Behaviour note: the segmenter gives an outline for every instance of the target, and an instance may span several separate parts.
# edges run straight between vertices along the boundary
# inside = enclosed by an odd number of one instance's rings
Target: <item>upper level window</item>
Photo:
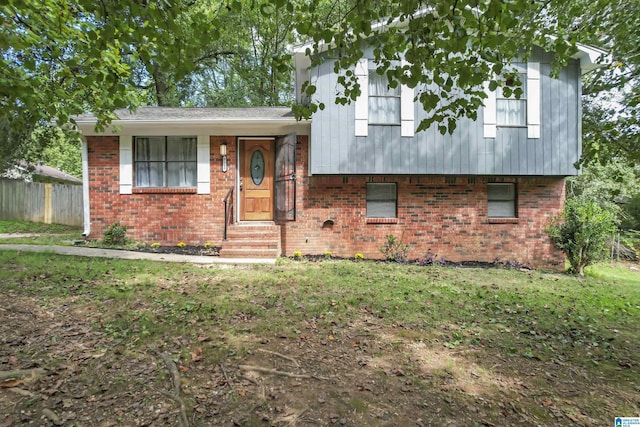
[[[134,159],[135,187],[197,187],[197,137],[169,136],[152,136],[150,137],[134,137]]]
[[[512,91],[519,88],[523,91],[519,99],[513,93],[510,97],[505,96],[503,87],[498,87],[496,91],[497,126],[507,126],[522,127],[527,126],[527,75],[522,73],[518,74],[521,85],[517,85],[514,79],[509,79],[505,81],[505,86],[509,87]]]
[[[516,186],[512,183],[490,183],[487,188],[488,192],[488,218],[513,218],[517,217],[516,204]]]
[[[400,125],[401,121],[401,89],[399,84],[394,88],[389,87],[388,80],[385,74],[381,75],[374,70],[369,70],[368,84],[369,100],[368,116],[369,124]]]

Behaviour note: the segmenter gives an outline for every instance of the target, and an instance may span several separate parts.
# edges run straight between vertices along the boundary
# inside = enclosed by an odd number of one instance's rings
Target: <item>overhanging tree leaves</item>
[[[134,107],[140,103],[140,96],[132,79],[133,66],[140,61],[150,60],[161,51],[164,61],[180,64],[175,74],[186,73],[194,65],[188,61],[182,61],[183,49],[173,50],[167,48],[167,40],[189,40],[186,49],[196,45],[202,33],[186,32],[179,22],[193,4],[189,1],[171,1],[105,0],[98,2],[91,0],[11,0],[0,5],[0,52],[0,122],[5,131],[0,135],[3,161],[12,159],[24,152],[30,134],[38,124],[67,124],[72,116],[91,111],[98,119],[98,125],[102,126],[113,118],[113,110]],[[213,19],[206,23],[215,29],[220,24]],[[206,33],[208,39],[216,39],[216,33]]]
[[[314,55],[316,65],[328,57],[336,58],[335,72],[342,71],[345,77],[339,81],[343,88],[336,101],[344,104],[356,99],[361,93],[355,75],[350,70],[363,55],[364,46],[372,47],[378,74],[387,74],[391,87],[401,84],[420,89],[416,96],[427,112],[427,116],[420,124],[417,130],[423,130],[436,123],[441,133],[451,132],[455,129],[457,119],[464,117],[476,119],[478,111],[486,97],[484,85],[488,81],[490,90],[495,90],[503,81],[496,77],[503,73],[506,65],[520,58],[527,59],[535,45],[556,53],[556,71],[576,50],[577,35],[575,23],[584,11],[583,5],[559,0],[515,0],[506,2],[502,0],[460,0],[453,2],[446,0],[423,2],[419,0],[382,1],[377,2],[356,1],[350,4],[337,1],[332,11],[338,10],[339,18],[334,25],[328,25],[325,17],[326,9],[319,10],[314,2],[300,6],[296,28],[299,34],[312,40],[308,53],[322,52],[328,46],[328,55]],[[312,103],[297,109],[298,115],[308,116],[320,106]],[[307,84],[305,94],[312,99],[315,88]],[[284,0],[278,0],[277,4],[292,4]],[[400,63],[403,56],[406,63]]]

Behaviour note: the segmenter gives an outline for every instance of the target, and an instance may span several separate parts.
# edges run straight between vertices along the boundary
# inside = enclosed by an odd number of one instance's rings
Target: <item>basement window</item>
[[[517,218],[516,201],[516,189],[514,183],[490,183],[488,186],[488,218]]]
[[[366,218],[397,218],[397,183],[366,183]]]

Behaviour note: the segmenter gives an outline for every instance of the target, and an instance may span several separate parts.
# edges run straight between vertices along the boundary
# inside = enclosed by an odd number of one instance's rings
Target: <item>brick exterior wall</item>
[[[229,188],[235,184],[236,168],[236,149],[233,137],[210,136],[211,181],[211,194],[180,193],[172,192],[137,193],[126,195],[119,194],[119,140],[117,136],[86,136],[88,151],[91,228],[90,239],[102,239],[105,227],[117,221],[128,227],[127,237],[150,244],[156,242],[168,245],[174,245],[179,242],[195,245],[201,245],[208,241],[214,245],[220,245],[223,237],[224,211],[223,200]],[[222,163],[219,146],[223,141],[228,143],[228,159],[229,167],[226,173],[221,172]]]
[[[296,159],[297,167],[296,221],[281,223],[283,254],[289,255],[298,250],[305,254],[322,254],[329,250],[334,256],[353,257],[355,253],[363,253],[366,258],[382,258],[380,248],[390,233],[410,246],[409,258],[422,258],[433,254],[451,261],[476,261],[513,260],[535,267],[564,269],[563,254],[554,249],[544,231],[549,219],[561,210],[564,200],[564,177],[384,176],[308,176],[308,136],[298,136]],[[223,199],[230,187],[235,184],[237,156],[235,138],[210,136],[211,174],[211,194],[151,193],[119,194],[119,154],[117,136],[88,136],[91,231],[89,238],[102,239],[105,226],[117,221],[129,227],[127,237],[148,243],[175,244],[182,241],[188,244],[222,244],[223,224]],[[397,219],[380,221],[366,219],[366,182],[397,182]],[[517,220],[488,219],[487,210],[487,182],[514,182],[517,187]],[[229,171],[221,173],[220,142],[228,142]]]
[[[563,177],[390,176],[308,176],[308,146],[306,138],[297,138],[297,217],[295,222],[282,223],[282,251],[287,256],[298,250],[305,254],[322,254],[328,250],[335,256],[352,257],[359,252],[370,258],[382,258],[381,248],[389,234],[394,235],[410,246],[409,258],[423,258],[429,255],[452,261],[517,261],[530,266],[564,270],[564,255],[554,248],[544,230],[550,217],[557,215],[562,208],[565,196],[565,182]],[[366,218],[366,182],[397,182],[397,219],[379,221]],[[516,182],[518,219],[488,219],[487,182]]]

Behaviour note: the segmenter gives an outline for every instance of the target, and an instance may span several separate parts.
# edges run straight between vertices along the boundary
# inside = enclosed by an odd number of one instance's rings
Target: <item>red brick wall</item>
[[[234,138],[210,136],[211,182],[211,194],[147,193],[123,195],[119,194],[119,148],[117,136],[88,136],[87,140],[88,148],[90,196],[91,228],[90,239],[102,239],[105,227],[117,221],[128,227],[127,237],[150,244],[155,242],[171,245],[181,242],[189,244],[204,244],[206,241],[218,246],[222,240],[223,230],[223,200],[228,190],[235,182],[235,163],[236,151]],[[228,142],[228,157],[229,169],[226,174],[221,172],[221,161],[219,147],[222,142]]]
[[[329,250],[334,256],[353,257],[355,253],[362,253],[368,258],[382,258],[380,249],[389,233],[394,235],[410,246],[409,258],[422,258],[428,255],[436,255],[451,261],[473,260],[478,261],[515,260],[532,266],[561,269],[564,265],[563,255],[553,248],[544,230],[549,218],[560,212],[564,199],[564,179],[560,177],[521,177],[517,178],[414,176],[308,176],[308,136],[298,136],[297,153],[297,217],[295,222],[282,223],[282,251],[287,256],[298,250],[305,254],[322,254]],[[119,154],[117,136],[88,137],[91,226],[91,239],[102,239],[104,227],[116,221],[129,227],[128,237],[147,243],[157,242],[172,245],[182,241],[188,244],[221,244],[223,229],[223,197],[235,182],[236,170],[236,153],[235,138],[210,136],[211,170],[211,195],[169,193],[119,195]],[[398,219],[387,223],[370,223],[366,217],[366,182],[396,182],[398,195]],[[487,216],[487,182],[516,182],[518,221],[490,221]],[[229,171],[222,174],[219,146],[223,141],[228,143]],[[332,226],[324,225],[327,220],[334,221]]]
[[[505,178],[479,177],[408,176],[308,176],[308,146],[305,138],[298,138],[297,163],[297,221],[282,224],[282,248],[284,254],[289,255],[298,250],[305,254],[322,254],[329,250],[334,256],[351,257],[360,252],[368,258],[382,258],[380,249],[389,233],[394,235],[410,246],[409,258],[423,258],[428,255],[436,255],[451,261],[518,261],[532,266],[559,269],[564,267],[564,256],[553,247],[544,231],[550,217],[556,215],[562,207],[564,199],[564,177]],[[397,182],[397,201],[398,219],[389,223],[370,223],[366,217],[366,182]],[[489,220],[487,213],[487,182],[516,182],[518,220]],[[333,225],[324,225],[327,220],[333,221]]]

